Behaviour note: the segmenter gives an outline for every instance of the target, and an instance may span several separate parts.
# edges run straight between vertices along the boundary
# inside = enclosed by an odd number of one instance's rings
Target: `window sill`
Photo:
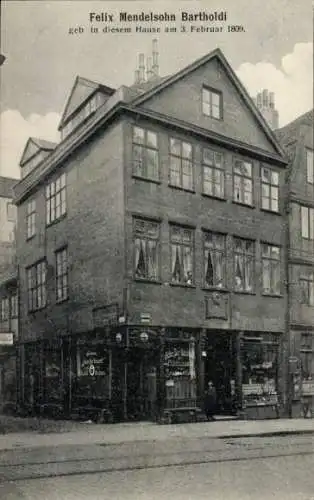
[[[69,296],[65,297],[67,298],[61,298],[63,299],[56,300],[56,305],[62,304],[68,301],[69,300]]]
[[[196,289],[196,286],[192,284],[190,285],[191,284],[181,283],[173,282],[169,282],[169,284],[170,286],[179,287],[185,288]]]
[[[255,205],[251,204],[246,204],[246,203],[234,200],[232,200],[232,203],[245,207],[252,209],[255,209],[256,208]]]
[[[279,211],[277,211],[269,209],[261,208],[261,211],[264,212],[265,212],[273,215],[280,216],[283,214]]]
[[[161,183],[162,182],[158,179],[151,178],[142,176],[136,174],[132,174],[132,178],[134,178],[134,179],[150,183],[152,183],[160,185]]]
[[[186,188],[169,183],[168,186],[171,188],[187,192],[195,194],[195,189],[192,189]]]
[[[54,225],[55,224],[56,224],[62,220],[66,218],[67,214],[66,213],[62,215],[56,219],[55,219],[52,221],[48,223],[46,223],[46,228],[47,228]]]
[[[204,192],[202,192],[202,196],[205,196],[203,197],[214,199],[225,202],[227,201],[227,198],[209,194]]]
[[[283,298],[283,295],[281,294],[269,293],[263,292],[262,295],[264,297],[279,298]]]
[[[256,295],[256,292],[254,291],[238,290],[234,290],[234,293],[238,294],[251,295]]]
[[[44,306],[43,307],[31,310],[28,310],[28,315],[33,315],[38,312],[43,311],[45,309],[46,309],[47,306],[46,305]]]
[[[208,292],[214,292],[229,293],[229,291],[228,289],[224,287],[222,288],[214,286],[205,286],[201,288],[203,289],[201,290]]]
[[[148,278],[144,278],[134,277],[133,280],[137,282],[139,282],[153,284],[161,285],[163,283],[159,280],[151,280]]]
[[[34,239],[36,235],[36,234],[31,235],[33,236],[26,237],[26,242],[28,242]]]

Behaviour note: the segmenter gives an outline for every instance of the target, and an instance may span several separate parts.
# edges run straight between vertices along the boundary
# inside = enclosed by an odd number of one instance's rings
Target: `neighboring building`
[[[275,96],[273,92],[269,92],[266,88],[263,91],[258,93],[256,97],[253,99],[257,107],[268,124],[272,130],[278,129],[279,123],[279,116],[278,112],[275,107]]]
[[[217,49],[175,74],[163,79],[153,72],[151,80],[115,90],[77,77],[60,124],[63,140],[15,187],[15,200],[18,206],[17,252],[20,269],[20,355],[22,372],[21,402],[28,408],[72,413],[79,407],[108,409],[115,419],[162,418],[179,408],[190,411],[200,406],[206,383],[213,379],[217,389],[219,413],[234,413],[243,409],[249,417],[271,416],[276,402],[286,403],[285,366],[285,313],[284,258],[285,226],[282,188],[286,158],[276,138],[259,113],[221,51]],[[27,169],[27,148],[21,162]]]
[[[293,398],[292,410],[294,415],[300,415],[300,402],[305,403],[302,412],[309,405],[314,412],[314,182],[313,159],[313,109],[276,132],[289,158],[289,167],[286,178],[287,192],[287,208],[289,227],[287,237],[288,259],[288,279],[289,295],[288,316],[290,336],[291,374],[291,394]],[[301,361],[302,384],[299,383],[299,368],[297,359]],[[295,357],[296,363],[292,362]]]
[[[0,176],[0,408],[4,409],[9,406],[15,408],[17,395],[16,362],[16,350],[15,346],[18,338],[18,305],[17,282],[16,247],[15,241],[16,223],[16,207],[13,202],[13,187],[19,180]]]

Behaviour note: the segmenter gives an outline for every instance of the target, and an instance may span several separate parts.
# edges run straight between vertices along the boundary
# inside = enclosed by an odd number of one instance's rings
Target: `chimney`
[[[145,70],[144,55],[145,54],[141,53],[139,55],[139,83],[141,83],[145,81]]]
[[[151,80],[153,78],[154,74],[152,68],[152,57],[147,57],[146,61],[146,76],[147,80]]]
[[[159,65],[158,60],[159,56],[157,43],[157,39],[155,39],[153,40],[152,51],[152,68],[153,76],[155,77],[159,76]]]
[[[139,69],[136,69],[134,75],[134,83],[136,84],[140,83],[140,73]]]
[[[257,107],[268,124],[272,130],[277,129],[279,125],[278,120],[279,122],[279,117],[278,112],[275,108],[275,96],[273,92],[269,92],[265,89],[258,93],[256,97],[256,103]]]

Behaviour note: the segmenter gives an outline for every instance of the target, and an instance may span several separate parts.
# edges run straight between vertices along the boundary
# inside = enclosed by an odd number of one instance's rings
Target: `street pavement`
[[[0,456],[0,498],[4,500],[78,500],[82,499],[95,500],[153,500],[157,499],[186,500],[208,499],[213,500],[314,500],[314,477],[313,472],[314,436],[308,434],[222,438],[194,438],[174,437],[163,441],[147,442],[139,441],[106,445],[98,444],[57,446],[58,457],[53,449],[48,447],[3,451]]]
[[[172,425],[160,425],[150,422],[114,424],[92,424],[82,423],[80,427],[76,426],[71,430],[64,432],[53,432],[49,433],[35,432],[12,433],[0,435],[0,451],[18,448],[53,447],[68,445],[82,445],[95,443],[102,444],[114,444],[143,441],[165,441],[172,438],[217,438],[223,436],[259,435],[264,434],[307,433],[314,432],[314,419],[285,419],[252,421],[219,419],[214,422]]]

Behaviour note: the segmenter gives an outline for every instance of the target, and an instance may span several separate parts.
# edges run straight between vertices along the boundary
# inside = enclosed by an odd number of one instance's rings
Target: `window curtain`
[[[173,281],[181,281],[182,277],[182,267],[180,251],[180,246],[178,245],[172,245],[172,277]]]
[[[188,247],[184,247],[183,250],[183,264],[184,276],[185,280],[191,279],[192,281],[192,262],[191,249]]]
[[[146,273],[146,269],[145,246],[143,240],[139,239],[135,239],[135,270],[136,276],[141,277],[145,277]]]
[[[148,277],[151,278],[156,279],[157,277],[157,251],[156,253],[157,247],[157,242],[150,239],[147,243],[147,247],[148,267]]]
[[[207,285],[213,285],[214,283],[214,275],[212,257],[211,252],[210,250],[206,250],[205,255],[205,281]]]
[[[235,258],[235,280],[236,288],[240,289],[241,288],[243,287],[244,277],[244,273],[243,256],[239,255],[236,255]]]
[[[246,256],[244,270],[244,284],[245,290],[247,290],[251,291],[253,288],[252,284],[253,270],[253,260],[250,256]]]

